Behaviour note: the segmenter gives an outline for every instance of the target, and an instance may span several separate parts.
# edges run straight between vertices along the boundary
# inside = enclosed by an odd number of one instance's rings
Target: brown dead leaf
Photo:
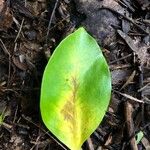
[[[12,58],[13,62],[16,66],[18,68],[24,71],[26,71],[28,68],[28,66],[25,60],[25,58],[22,59],[21,56],[22,56],[21,54],[19,58],[19,56],[17,57],[18,56],[13,56]]]
[[[27,1],[27,7],[30,12],[35,16],[39,16],[40,15],[46,11],[46,0],[38,1],[40,0],[36,1]]]
[[[13,22],[13,17],[12,13],[10,9],[7,5],[6,2],[5,2],[2,0],[0,0],[0,30],[5,30],[9,28],[10,28]]]
[[[1,12],[4,6],[4,0],[0,0],[0,12]]]
[[[129,36],[125,33],[120,30],[117,30],[118,33],[124,40],[133,52],[137,55],[139,60],[140,60],[141,65],[147,64],[146,65],[148,66],[150,63],[150,56],[148,52],[149,46],[150,45],[147,45],[142,42],[141,41],[139,38],[135,38],[135,40],[134,40]]]

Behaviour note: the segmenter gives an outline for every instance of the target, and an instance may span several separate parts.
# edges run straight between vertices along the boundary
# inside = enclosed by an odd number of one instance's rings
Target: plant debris
[[[39,111],[40,88],[42,75],[48,59],[51,55],[58,44],[65,37],[80,26],[84,27],[97,39],[110,66],[112,77],[113,89],[111,102],[102,123],[92,135],[88,141],[83,144],[83,150],[88,149],[94,150],[106,149],[115,150],[119,149],[126,150],[132,147],[144,150],[149,149],[150,141],[150,51],[150,4],[149,0],[117,0],[91,0],[61,0],[57,1],[53,0],[49,1],[43,0],[28,0],[24,1],[14,0],[0,0],[0,116],[3,112],[5,116],[0,127],[0,150],[15,150],[44,149],[61,150],[66,149],[46,128],[42,122]],[[143,138],[138,144],[135,142],[138,131],[143,131]],[[126,114],[130,114],[128,118]]]

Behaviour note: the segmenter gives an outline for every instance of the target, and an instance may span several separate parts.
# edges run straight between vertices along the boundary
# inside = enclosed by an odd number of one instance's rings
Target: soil
[[[112,76],[112,85],[113,85],[111,102],[104,118],[102,122],[96,130],[83,145],[82,150],[100,150],[104,149],[115,150],[146,150],[150,149],[150,2],[147,0],[124,0],[120,1],[112,0],[50,0],[0,0],[0,150],[60,150],[67,149],[44,125],[42,121],[39,108],[41,83],[43,72],[47,63],[53,52],[62,39],[79,27],[82,26],[97,40],[102,49],[110,68]],[[143,135],[141,140],[137,143],[136,141],[140,131]]]

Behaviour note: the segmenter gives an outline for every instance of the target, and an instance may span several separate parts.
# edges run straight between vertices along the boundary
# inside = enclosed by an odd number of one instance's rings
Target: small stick
[[[135,70],[134,70],[127,80],[121,88],[120,91],[126,87],[126,86],[132,82],[135,76],[136,72]]]
[[[16,43],[20,35],[24,22],[24,18],[23,17],[21,24],[17,35],[14,42]]]
[[[0,40],[1,45],[2,43],[2,48],[5,54],[9,56],[8,58],[9,60],[8,73],[8,78],[7,87],[9,84],[10,75],[11,69],[11,54],[10,54],[2,40],[1,38]]]
[[[93,142],[92,141],[90,137],[89,137],[87,141],[87,143],[89,150],[94,150]]]
[[[134,125],[132,115],[133,111],[133,107],[131,103],[127,101],[126,101],[124,105],[125,109],[125,116],[127,131],[128,136],[130,139],[129,143],[130,141],[130,148],[133,150],[138,150],[137,143],[136,145],[136,140],[134,136],[132,138],[132,135],[135,135],[134,130]]]
[[[52,13],[49,21],[47,33],[46,38],[46,45],[47,43],[47,42],[49,34],[52,21],[52,19],[53,19],[56,8],[59,1],[60,0],[56,0]]]
[[[143,67],[140,63],[138,67],[139,75],[139,86],[140,88],[143,87],[143,77],[144,79],[143,74]],[[145,107],[144,102],[141,106],[142,110],[141,112],[142,112],[141,116],[142,114],[141,118],[142,116],[142,127],[145,123],[145,119],[144,115]],[[145,98],[144,97],[143,91],[141,91],[140,94],[141,99]]]
[[[132,54],[128,54],[130,55],[127,55],[123,57],[116,60],[111,61],[110,64],[112,64],[118,61],[123,60],[131,56],[132,56]]]
[[[38,125],[31,120],[30,120],[26,117],[23,115],[22,114],[23,119],[24,119],[30,123],[31,123],[36,127],[38,128],[46,134],[52,139],[60,146],[65,150],[67,150],[60,142],[51,135]]]
[[[130,100],[136,101],[134,102],[144,103],[144,101],[138,99],[132,96],[125,93],[122,93],[115,90],[113,90],[114,92],[119,94]]]
[[[0,41],[0,42],[2,46],[1,46],[5,54],[9,56],[10,57],[11,56],[5,45],[2,40],[1,38]]]
[[[142,91],[150,85],[150,83],[147,83],[147,84],[139,89],[138,92],[141,92]]]
[[[24,22],[25,18],[24,20],[24,16],[23,19],[22,19],[20,27],[17,35],[14,42],[16,43],[20,35]],[[27,4],[26,5],[26,0],[25,1],[25,8]]]

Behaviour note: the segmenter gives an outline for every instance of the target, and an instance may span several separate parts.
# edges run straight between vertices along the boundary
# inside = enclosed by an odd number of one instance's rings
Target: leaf
[[[102,120],[104,116],[108,106],[110,100],[111,90],[111,79],[109,69],[104,57],[98,45],[94,39],[86,32],[84,28],[80,28],[70,35],[65,38],[58,46],[55,50],[48,63],[45,69],[42,82],[40,108],[43,121],[48,129],[62,142],[69,148],[72,150],[80,150],[83,143],[94,131]]]
[[[139,143],[142,139],[144,137],[144,133],[141,131],[140,130],[137,134],[137,136],[136,143],[139,144]]]
[[[3,116],[4,115],[0,114],[0,127],[2,125],[3,121]]]

